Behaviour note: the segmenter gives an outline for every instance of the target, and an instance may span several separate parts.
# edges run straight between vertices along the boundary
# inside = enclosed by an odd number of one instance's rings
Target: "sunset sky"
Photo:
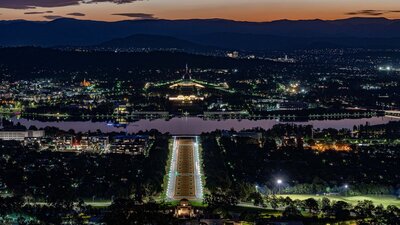
[[[0,20],[13,20],[17,19],[36,20],[49,20],[61,17],[68,17],[82,19],[113,21],[131,19],[179,19],[202,18],[220,18],[244,21],[268,21],[282,19],[333,19],[353,17],[375,17],[400,18],[400,4],[399,0],[142,0],[24,0],[0,0]]]

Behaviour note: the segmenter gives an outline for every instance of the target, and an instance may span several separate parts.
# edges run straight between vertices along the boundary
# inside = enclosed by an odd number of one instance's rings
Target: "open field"
[[[400,207],[400,200],[398,199],[394,196],[385,195],[379,196],[372,195],[364,196],[326,196],[306,195],[278,195],[276,196],[285,197],[289,197],[292,199],[304,200],[308,198],[321,199],[324,197],[328,198],[332,201],[344,201],[354,205],[359,201],[368,200],[370,200],[376,205],[382,204],[383,206],[394,205],[398,207]]]

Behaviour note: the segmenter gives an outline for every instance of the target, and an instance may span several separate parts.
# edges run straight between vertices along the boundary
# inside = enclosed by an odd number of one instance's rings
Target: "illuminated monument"
[[[187,65],[186,64],[186,69],[185,73],[182,77],[182,80],[176,83],[169,86],[169,88],[174,89],[185,87],[194,88],[198,88],[202,89],[206,87],[202,85],[193,80],[191,76],[191,71],[189,70]]]
[[[152,96],[157,97],[164,96],[168,102],[167,110],[171,112],[188,113],[201,113],[204,107],[204,100],[213,96],[221,96],[227,93],[233,93],[234,91],[229,89],[229,86],[225,83],[212,83],[193,78],[191,71],[186,64],[186,69],[182,73],[180,79],[156,83],[150,82],[145,84],[144,90],[148,96]]]
[[[186,64],[186,69],[184,75],[183,75],[181,80],[169,86],[169,88],[178,91],[179,94],[176,96],[170,96],[169,99],[171,101],[175,101],[183,103],[191,104],[195,101],[200,101],[204,100],[204,97],[198,95],[200,91],[200,89],[204,89],[205,87],[192,79],[191,72]]]

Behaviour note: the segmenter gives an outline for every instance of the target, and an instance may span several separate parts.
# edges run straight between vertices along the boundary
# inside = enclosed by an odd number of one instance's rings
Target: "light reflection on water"
[[[400,121],[399,119],[384,117],[377,117],[357,119],[327,120],[319,120],[304,122],[280,122],[276,120],[249,120],[245,119],[241,120],[234,119],[220,120],[203,120],[202,118],[194,117],[173,118],[169,120],[160,119],[152,120],[145,120],[145,119],[129,123],[126,128],[109,126],[107,122],[75,121],[43,122],[35,120],[22,119],[12,118],[11,121],[18,122],[28,127],[32,125],[36,126],[38,128],[43,128],[49,126],[57,127],[63,130],[73,129],[78,132],[95,131],[99,129],[104,132],[114,132],[126,131],[130,133],[154,129],[164,133],[168,132],[172,134],[188,134],[192,135],[213,131],[217,129],[230,129],[232,128],[236,130],[249,129],[259,127],[266,129],[272,128],[275,124],[284,124],[286,123],[302,125],[312,125],[316,128],[324,129],[325,128],[333,128],[338,129],[345,128],[352,129],[354,125],[365,125],[368,121],[369,125],[384,124],[390,121]]]

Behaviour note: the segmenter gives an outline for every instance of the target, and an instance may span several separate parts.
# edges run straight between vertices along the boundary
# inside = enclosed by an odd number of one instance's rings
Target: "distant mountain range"
[[[337,20],[301,20],[297,21],[283,20],[268,22],[245,22],[217,19],[169,20],[136,20],[113,22],[92,21],[63,18],[48,22],[19,21],[0,21],[0,46],[40,46],[44,47],[57,46],[97,46],[121,48],[141,47],[160,48],[172,48],[196,50],[226,49],[237,50],[281,50],[307,48],[351,47],[364,48],[400,48],[400,20],[391,20],[384,18],[353,18]]]

